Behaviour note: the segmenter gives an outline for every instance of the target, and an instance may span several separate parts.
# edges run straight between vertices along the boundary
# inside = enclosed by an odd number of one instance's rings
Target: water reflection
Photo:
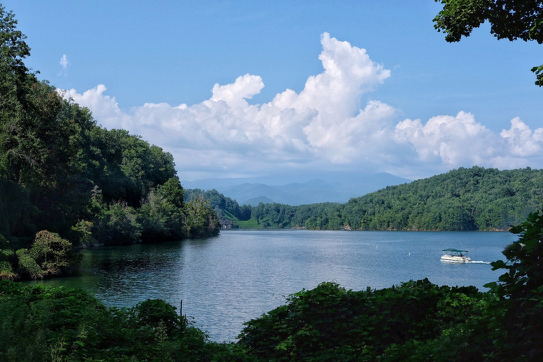
[[[50,284],[84,288],[93,293],[108,306],[132,306],[147,299],[160,298],[175,306],[183,299],[183,312],[194,318],[198,326],[209,333],[211,339],[219,341],[234,340],[245,322],[284,303],[287,296],[303,289],[310,289],[325,281],[334,281],[348,289],[385,288],[404,281],[428,277],[432,282],[441,285],[474,285],[480,288],[486,283],[497,279],[498,275],[487,264],[458,265],[441,263],[439,259],[443,248],[456,247],[469,250],[473,260],[492,261],[500,258],[503,247],[515,239],[514,235],[506,233],[352,232],[290,230],[286,231],[228,231],[215,238],[150,245],[99,248],[86,250],[79,276],[46,281]]]

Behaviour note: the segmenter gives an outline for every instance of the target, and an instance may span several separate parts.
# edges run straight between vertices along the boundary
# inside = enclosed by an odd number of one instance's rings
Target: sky
[[[67,97],[90,109],[98,124],[108,129],[123,128],[173,154],[180,179],[275,177],[286,183],[295,178],[314,177],[320,173],[365,173],[384,172],[410,179],[428,177],[461,167],[481,166],[502,169],[543,168],[543,89],[534,85],[535,76],[529,69],[543,62],[543,46],[535,43],[498,41],[485,25],[458,43],[446,43],[443,33],[435,31],[432,20],[441,8],[434,0],[256,1],[120,1],[10,0],[1,3],[14,12],[32,53],[25,63]]]

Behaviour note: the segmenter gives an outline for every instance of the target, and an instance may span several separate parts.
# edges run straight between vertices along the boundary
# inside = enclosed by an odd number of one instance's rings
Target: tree
[[[186,204],[185,207],[186,222],[185,224],[187,236],[191,238],[198,238],[218,235],[220,231],[220,225],[215,213],[207,200],[202,197],[196,198]]]
[[[463,36],[468,37],[473,30],[478,27],[486,21],[490,23],[491,33],[499,39],[507,39],[511,41],[519,39],[526,41],[535,41],[539,44],[543,44],[543,1],[539,0],[436,0],[445,6],[434,19],[436,31],[444,31],[446,42],[459,42]],[[543,65],[532,67],[537,79],[535,84],[543,87]]]
[[[506,311],[498,322],[500,333],[496,340],[500,342],[499,351],[504,359],[523,356],[528,360],[536,360],[543,352],[541,342],[543,336],[543,211],[538,211],[529,215],[525,222],[512,228],[511,232],[519,235],[519,240],[506,247],[503,252],[508,262],[498,261],[492,263],[493,269],[506,269],[505,273],[499,277],[499,282],[487,284],[499,297],[499,308],[505,308]]]
[[[30,249],[21,249],[16,252],[19,259],[19,265],[23,272],[28,274],[31,278],[35,279],[50,275],[57,275],[61,274],[63,270],[73,265],[74,257],[72,253],[72,245],[68,240],[62,239],[58,234],[43,230],[37,233],[35,240]]]
[[[12,11],[7,12],[5,8],[0,3],[0,62],[3,71],[5,67],[20,74],[25,74],[28,70],[25,65],[23,59],[30,55],[30,47],[25,43],[26,36],[20,31],[16,27],[18,23]]]
[[[184,237],[183,231],[184,228],[183,223],[185,218],[184,209],[184,191],[177,177],[172,177],[165,183],[150,191],[143,203],[140,209],[139,216],[141,220],[140,222],[143,227],[142,234],[142,241],[147,242],[153,242],[159,240],[178,240]]]
[[[184,191],[177,177],[172,177],[159,187],[158,190],[159,195],[163,197],[165,200],[178,209],[182,209],[184,205]]]

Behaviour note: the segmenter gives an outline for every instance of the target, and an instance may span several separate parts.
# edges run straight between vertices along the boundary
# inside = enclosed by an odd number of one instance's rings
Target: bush
[[[289,297],[288,303],[269,312],[260,318],[248,322],[240,335],[240,343],[252,355],[259,358],[283,360],[300,359],[323,359],[335,357],[340,360],[374,359],[392,344],[403,344],[411,340],[425,341],[439,337],[443,331],[465,322],[473,316],[481,314],[487,304],[480,292],[474,287],[461,288],[439,287],[426,280],[412,281],[396,286],[379,290],[354,291],[345,289],[334,283],[323,283],[313,290],[299,292]]]
[[[107,308],[88,293],[80,290],[64,288],[53,288],[41,286],[26,286],[6,280],[0,280],[0,361],[40,361],[61,360],[72,361],[93,360],[182,361],[242,361],[249,360],[235,346],[210,342],[202,331],[188,325],[175,312],[175,308],[160,300],[149,300],[129,309]]]
[[[9,279],[11,280],[16,279],[17,275],[13,269],[13,264],[17,261],[17,257],[14,251],[10,249],[0,249],[0,279]]]
[[[72,251],[72,244],[68,241],[62,238],[57,234],[45,230],[38,232],[30,249],[19,249],[16,253],[18,259],[18,263],[20,271],[23,275],[27,275],[34,279],[42,278],[46,276],[57,275],[61,274],[65,269],[76,263],[78,259]]]
[[[537,360],[543,353],[543,215],[543,211],[538,211],[529,215],[525,222],[512,228],[511,232],[519,235],[519,240],[506,247],[503,253],[507,258],[506,262],[500,260],[492,263],[493,270],[505,269],[505,273],[500,276],[498,283],[491,283],[487,284],[500,298],[494,307],[496,318],[494,323],[498,331],[494,336],[497,348],[497,356],[503,359],[522,358],[528,360]]]

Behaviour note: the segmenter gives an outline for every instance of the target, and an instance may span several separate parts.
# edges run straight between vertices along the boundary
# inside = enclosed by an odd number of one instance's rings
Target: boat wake
[[[490,262],[482,261],[468,261],[467,263],[482,264],[490,264]]]

